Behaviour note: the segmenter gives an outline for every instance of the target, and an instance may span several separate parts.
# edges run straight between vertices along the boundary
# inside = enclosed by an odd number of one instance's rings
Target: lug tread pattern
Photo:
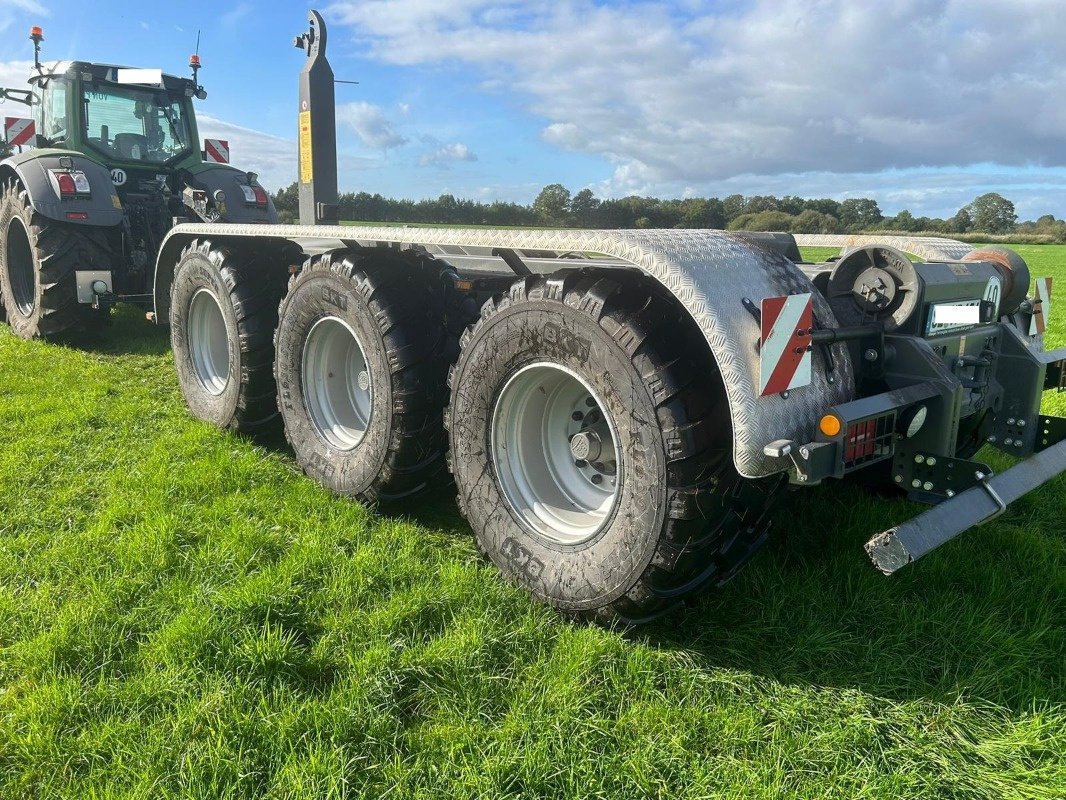
[[[657,418],[668,461],[667,511],[654,558],[628,591],[609,605],[573,615],[607,625],[634,625],[652,621],[707,588],[727,581],[767,540],[768,516],[782,490],[782,482],[776,477],[752,480],[740,477],[731,462],[732,442],[728,405],[717,368],[698,330],[646,280],[627,281],[589,271],[578,271],[559,276],[529,276],[516,281],[507,294],[484,303],[478,321],[463,335],[461,346],[466,349],[479,330],[496,315],[518,304],[549,301],[563,303],[588,315],[626,351],[657,406]],[[453,365],[448,378],[453,397],[458,390]],[[467,514],[462,491],[457,499],[461,510]]]

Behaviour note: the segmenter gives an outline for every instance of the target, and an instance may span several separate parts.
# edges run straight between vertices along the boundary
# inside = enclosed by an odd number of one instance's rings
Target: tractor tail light
[[[89,182],[84,172],[69,170],[50,170],[54,187],[62,200],[91,197],[91,191]]]
[[[77,192],[73,177],[68,173],[59,173],[56,177],[60,192],[63,197],[76,195]]]
[[[268,202],[268,198],[267,194],[263,188],[255,185],[254,190],[255,203],[259,206],[266,206]]]
[[[844,469],[852,469],[893,455],[896,424],[896,411],[886,414],[852,423],[848,425],[844,439]]]

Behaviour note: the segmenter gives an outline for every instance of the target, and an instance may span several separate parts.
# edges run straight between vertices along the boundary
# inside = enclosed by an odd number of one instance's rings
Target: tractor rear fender
[[[262,248],[282,247],[289,241],[309,254],[344,247],[423,247],[444,261],[451,254],[536,251],[560,256],[578,254],[593,256],[585,265],[593,267],[598,256],[636,268],[658,281],[690,315],[703,334],[724,378],[734,433],[734,462],[741,476],[756,478],[784,471],[792,465],[787,456],[773,457],[762,450],[775,439],[812,440],[819,417],[830,407],[854,398],[854,372],[846,345],[831,345],[836,369],[830,373],[821,352],[814,352],[810,383],[786,393],[759,396],[760,366],[759,353],[760,325],[745,307],[745,298],[758,306],[763,298],[812,293],[815,319],[824,327],[838,324],[828,304],[780,246],[736,234],[709,230],[596,231],[314,226],[180,225],[170,231],[161,248],[155,276],[156,321],[166,323],[169,312],[169,292],[175,264],[183,248],[194,238],[231,242],[253,239]],[[548,271],[579,268],[582,262],[561,258]],[[538,271],[545,270],[538,259]]]
[[[181,177],[184,183],[195,190],[206,192],[222,214],[222,221],[227,223],[276,224],[278,218],[271,196],[266,192],[266,206],[260,206],[245,200],[245,188],[262,188],[257,180],[249,180],[249,174],[229,165],[204,163],[187,170]],[[215,195],[220,190],[225,198],[219,203]]]
[[[13,176],[28,191],[30,203],[36,212],[47,218],[71,224],[97,227],[118,225],[123,219],[123,210],[108,169],[98,162],[80,153],[54,149],[38,149],[15,155],[0,162],[0,182]],[[83,173],[89,184],[89,194],[62,200],[52,177],[52,171],[64,172],[73,171]]]

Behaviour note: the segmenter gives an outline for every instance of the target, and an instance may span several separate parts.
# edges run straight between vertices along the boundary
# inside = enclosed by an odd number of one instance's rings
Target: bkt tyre
[[[249,255],[204,241],[193,241],[180,255],[171,289],[170,319],[172,347],[180,387],[192,415],[224,429],[249,431],[265,424],[277,417],[276,389],[273,377],[273,335],[277,320],[277,307],[284,290],[287,272],[279,260],[260,261]]]
[[[577,272],[565,277],[530,277],[516,283],[507,297],[487,304],[477,325],[464,337],[460,357],[451,375],[450,439],[452,468],[459,491],[459,501],[483,551],[508,577],[560,610],[606,622],[641,622],[655,617],[701,589],[728,578],[765,539],[765,518],[780,482],[744,482],[732,468],[730,420],[720,379],[695,327],[647,284]]]
[[[312,259],[292,282],[281,307],[277,341],[276,374],[279,404],[288,440],[304,472],[332,491],[372,502],[390,502],[423,489],[444,472],[445,441],[442,418],[446,398],[447,342],[442,274],[432,262],[383,254],[368,256],[338,254]]]

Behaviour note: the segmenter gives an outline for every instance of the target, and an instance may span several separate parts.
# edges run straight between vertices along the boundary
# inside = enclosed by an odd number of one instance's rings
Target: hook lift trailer
[[[509,579],[566,613],[608,622],[643,622],[735,574],[766,540],[775,503],[786,486],[807,487],[856,475],[934,506],[870,540],[865,548],[877,569],[891,574],[952,538],[1004,512],[1009,503],[1066,470],[1066,420],[1039,413],[1043,391],[1063,388],[1065,350],[1043,350],[1052,280],[1035,280],[1017,253],[936,238],[798,236],[697,230],[498,230],[335,226],[337,189],[334,78],[326,57],[326,23],[312,10],[309,30],[295,41],[308,55],[300,79],[298,146],[301,226],[277,225],[270,205],[229,203],[257,187],[253,177],[226,167],[224,188],[198,176],[217,167],[192,158],[151,187],[139,177],[136,192],[117,193],[100,145],[89,138],[82,153],[33,151],[1,161],[0,283],[9,321],[20,336],[50,336],[56,331],[32,320],[57,290],[54,255],[81,243],[63,299],[98,317],[117,298],[110,288],[140,260],[123,254],[155,250],[149,300],[156,323],[170,325],[178,379],[192,414],[226,429],[250,430],[279,418],[305,474],[335,492],[380,504],[404,500],[451,475],[479,547]],[[130,238],[134,205],[160,199],[177,212],[159,237]],[[165,103],[148,104],[142,138],[109,139],[112,149],[167,142]],[[75,66],[70,91],[114,92],[104,68]],[[191,133],[193,82],[164,81]],[[973,458],[986,443],[1020,460],[1000,475]],[[798,245],[840,246],[842,255],[825,263],[803,263]],[[80,218],[81,204],[99,201],[113,216]]]

